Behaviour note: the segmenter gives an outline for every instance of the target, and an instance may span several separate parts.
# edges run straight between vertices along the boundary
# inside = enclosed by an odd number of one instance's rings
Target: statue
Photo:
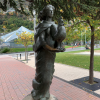
[[[54,70],[54,63],[56,55],[56,52],[63,52],[65,50],[62,46],[62,42],[65,38],[66,36],[66,32],[62,18],[62,17],[59,18],[58,25],[57,25],[52,21],[53,13],[54,15],[54,10],[55,8],[51,5],[47,5],[47,6],[43,8],[43,9],[40,13],[38,17],[41,21],[42,22],[38,24],[36,28],[36,32],[34,36],[35,44],[33,47],[33,49],[35,52],[35,62],[36,70],[35,79],[33,79],[32,84],[33,89],[31,93],[32,96],[34,100],[49,100],[50,96],[49,90],[50,88],[50,84],[51,86]]]

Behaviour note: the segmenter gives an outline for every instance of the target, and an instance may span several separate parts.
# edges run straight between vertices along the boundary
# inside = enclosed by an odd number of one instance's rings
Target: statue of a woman
[[[35,52],[35,62],[36,70],[35,79],[33,79],[32,83],[33,89],[31,93],[33,98],[35,99],[33,100],[49,100],[50,94],[49,92],[50,86],[51,85],[54,71],[54,63],[56,55],[56,52],[63,52],[64,50],[60,44],[62,44],[57,42],[62,42],[62,39],[63,41],[66,35],[66,32],[64,27],[62,23],[63,23],[61,20],[61,24],[56,25],[52,20],[52,19],[54,12],[54,7],[51,5],[47,5],[40,13],[39,17],[41,21],[42,22],[38,24],[36,28],[36,32],[34,37],[35,43],[34,47],[33,48]]]

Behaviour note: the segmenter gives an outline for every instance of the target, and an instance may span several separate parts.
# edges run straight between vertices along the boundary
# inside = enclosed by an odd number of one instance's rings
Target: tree
[[[31,35],[28,31],[28,33],[24,32],[20,34],[17,33],[16,35],[19,37],[17,38],[19,39],[15,40],[16,44],[23,44],[25,48],[25,61],[26,59],[26,52],[28,45],[29,45],[33,44],[34,38],[34,34],[32,33]]]
[[[9,7],[7,6],[11,6],[10,7],[15,9],[17,15],[17,12],[19,12],[26,15],[29,15],[29,13],[25,12],[26,10],[25,11],[26,7],[24,6],[25,2],[26,1],[20,0],[1,0],[0,3],[0,7],[3,11],[7,11]]]
[[[80,41],[80,33],[79,35],[80,32],[76,29],[70,29],[69,27],[69,31],[66,27],[66,31],[67,35],[65,40],[63,41],[66,41],[68,43],[73,43],[74,44],[78,41]]]
[[[84,23],[88,24],[89,27],[90,27],[90,30],[91,30],[91,53],[90,53],[90,69],[89,69],[89,82],[90,84],[93,84],[93,66],[94,66],[94,34],[95,34],[95,27],[98,26],[100,22],[100,18],[99,17],[97,17],[97,13],[93,15],[93,14],[87,15],[87,14],[85,14],[81,16],[81,21],[79,20],[80,18],[78,19],[79,21],[74,23],[72,26],[69,27],[73,28],[74,26],[77,26],[80,22],[84,22]],[[97,12],[97,11],[96,11]],[[87,27],[87,26],[86,27]],[[81,28],[80,29],[81,29]]]
[[[72,42],[73,41],[73,42],[76,42],[77,41],[77,42],[81,42],[81,38],[82,40],[85,43],[86,41],[89,41],[91,38],[90,38],[90,28],[89,28],[89,25],[87,23],[79,23],[81,21],[80,18],[74,19],[74,22],[73,21],[70,21],[71,22],[66,25],[66,33],[67,33],[66,39],[64,40],[71,41]],[[79,24],[75,25],[75,23],[79,23]],[[71,28],[72,26],[73,28]],[[85,22],[85,21],[82,21]],[[74,28],[73,25],[74,25]],[[67,23],[65,22],[65,23]],[[78,19],[78,20],[77,19]],[[85,27],[85,28],[84,28]]]
[[[17,29],[23,25],[25,27],[31,30],[33,29],[33,22],[28,20],[27,18],[23,19],[25,17],[18,17],[22,14],[19,14],[19,16],[11,15],[13,16],[7,15],[7,14],[3,17],[1,14],[0,21],[1,21],[0,24],[0,32],[3,32],[3,29],[2,29],[4,25],[6,28],[6,33],[10,32],[8,31],[13,31]],[[6,17],[5,18],[6,15],[8,16]]]

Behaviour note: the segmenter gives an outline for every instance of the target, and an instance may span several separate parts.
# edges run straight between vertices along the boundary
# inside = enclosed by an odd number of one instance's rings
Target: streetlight
[[[85,46],[86,44],[86,29],[85,31]]]
[[[37,11],[33,10],[33,14],[34,18],[33,17],[34,23],[34,35],[36,33],[35,29],[36,25],[36,18],[35,14],[36,16],[36,12]]]
[[[86,35],[87,29],[90,27],[86,27],[85,32],[85,46],[86,44]]]
[[[34,36],[36,32],[35,28],[36,26],[36,18],[35,14],[36,16],[36,12],[37,11],[33,10],[33,14],[34,18],[33,17],[34,23]],[[34,54],[35,56],[35,53]],[[36,61],[36,60],[35,59],[35,61]]]
[[[1,37],[3,34],[2,32],[0,35],[0,46],[1,44]]]
[[[80,31],[81,33],[81,50],[82,48],[82,31]]]
[[[2,29],[4,30],[4,34],[5,36],[5,31],[6,27],[4,25]]]

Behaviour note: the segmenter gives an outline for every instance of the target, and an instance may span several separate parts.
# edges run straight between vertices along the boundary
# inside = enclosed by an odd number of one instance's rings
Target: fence
[[[6,48],[4,47],[11,48],[25,48],[24,45],[20,44],[16,44],[15,42],[3,42],[0,47],[1,48]],[[28,48],[31,48],[32,46],[33,45],[28,45]]]

